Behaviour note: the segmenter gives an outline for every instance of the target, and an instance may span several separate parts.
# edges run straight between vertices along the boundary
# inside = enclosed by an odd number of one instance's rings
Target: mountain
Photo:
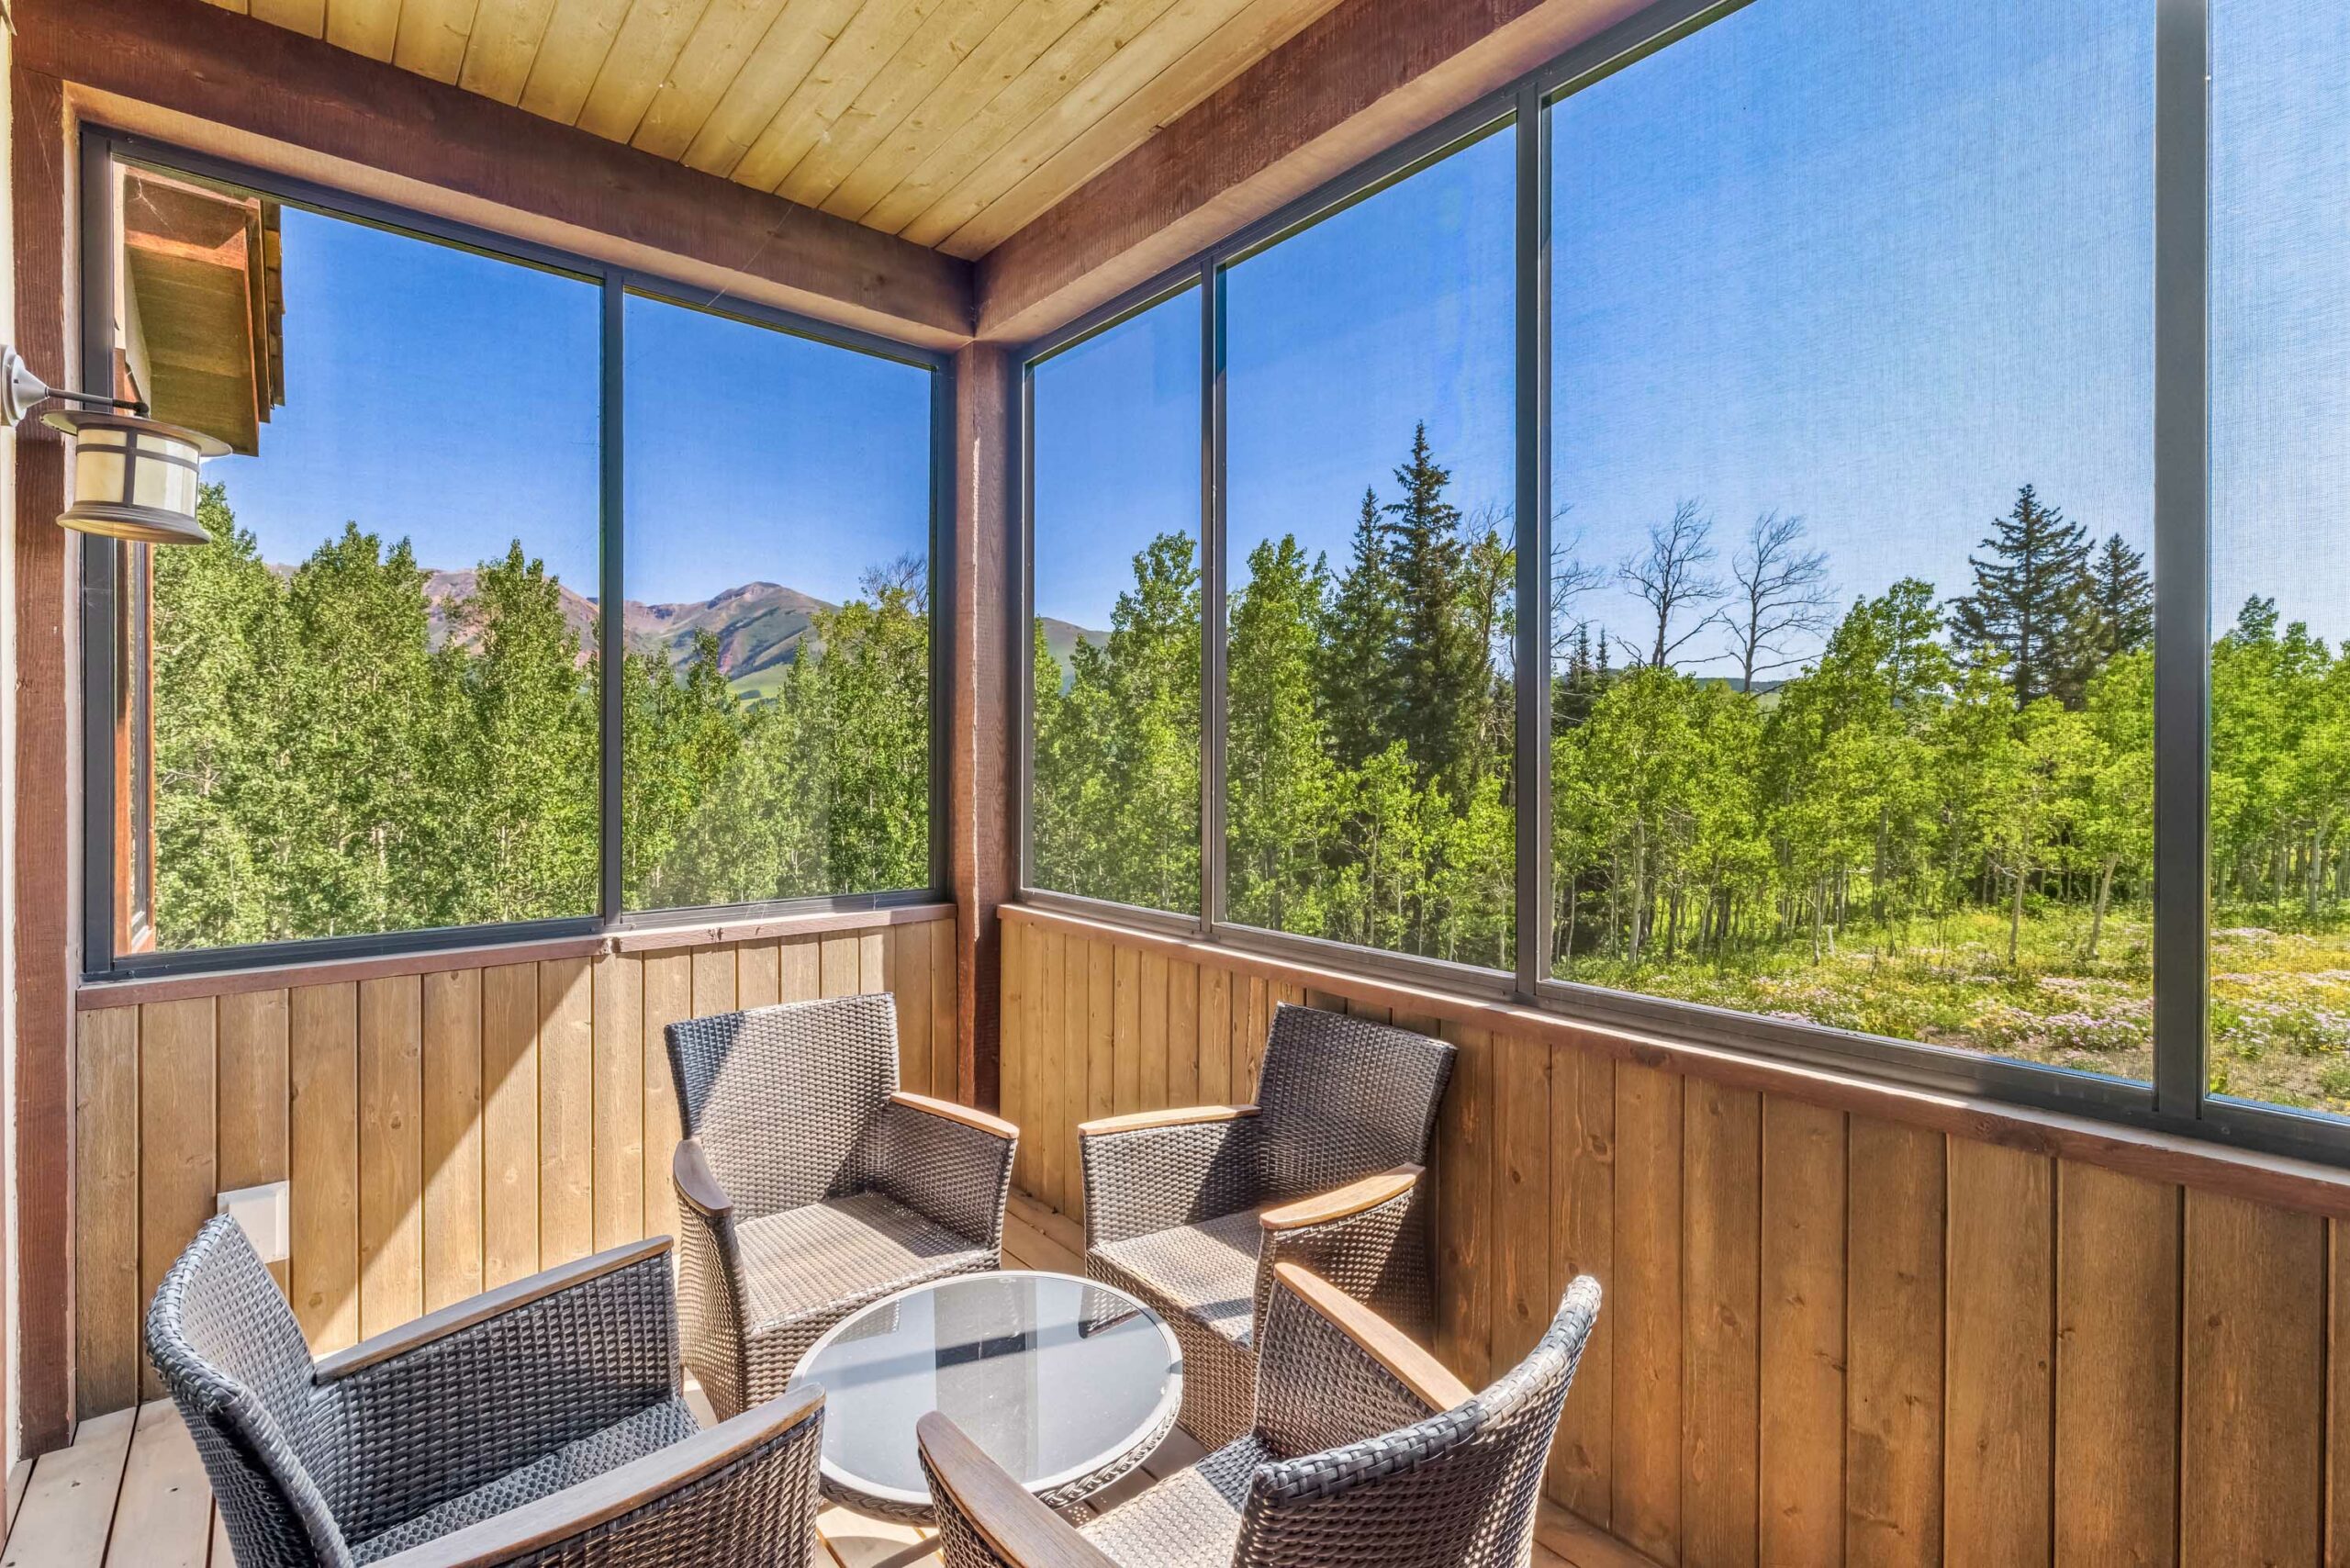
[[[1081,628],[1074,623],[1049,617],[1039,617],[1044,629],[1047,649],[1062,669],[1065,690],[1072,678],[1071,655],[1075,646],[1080,640],[1099,647],[1106,644],[1108,633]]]
[[[705,600],[652,604],[628,599],[622,606],[622,633],[628,651],[644,655],[667,646],[674,663],[688,656],[698,633],[708,632],[718,639],[721,670],[745,692],[763,691],[797,655],[817,611],[834,608],[827,601],[774,583],[755,582],[733,587]],[[442,646],[453,633],[453,608],[476,591],[475,571],[431,571],[425,583],[433,646]],[[594,645],[598,601],[560,585],[558,590],[567,623],[579,637],[584,653]]]

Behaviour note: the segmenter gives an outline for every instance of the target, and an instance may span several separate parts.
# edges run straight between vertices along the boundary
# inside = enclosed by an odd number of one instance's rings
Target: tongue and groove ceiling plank
[[[215,4],[703,171],[966,259],[987,252],[1337,5],[1339,0],[211,0]]]

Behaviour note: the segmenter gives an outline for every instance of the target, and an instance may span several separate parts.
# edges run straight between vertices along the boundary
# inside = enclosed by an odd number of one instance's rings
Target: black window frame
[[[303,938],[163,952],[118,953],[114,945],[116,606],[116,540],[83,535],[79,582],[82,776],[82,977],[86,983],[688,926],[718,926],[801,914],[867,912],[940,902],[948,896],[946,846],[950,675],[955,599],[952,498],[956,390],[954,355],[615,263],[94,124],[84,124],[80,136],[81,385],[97,386],[111,383],[114,271],[119,251],[111,182],[119,164],[131,163],[232,185],[291,206],[590,283],[600,294],[599,456],[599,898],[593,915]],[[930,670],[928,884],[920,888],[627,912],[621,888],[621,686],[602,674],[614,667],[616,622],[607,608],[625,602],[625,305],[632,295],[912,366],[930,373],[928,526]]]
[[[1021,345],[1019,570],[1018,899],[1038,907],[1472,997],[1807,1068],[1865,1075],[1930,1092],[1985,1098],[2268,1152],[2350,1165],[2350,1118],[2214,1094],[2208,1090],[2210,756],[2209,0],[2140,0],[2154,39],[2153,283],[2155,634],[2154,973],[2154,1059],[2151,1081],[2133,1081],[1559,980],[1547,972],[1552,906],[1548,681],[1523,677],[1548,668],[1550,426],[1550,106],[1753,3],[1750,0],[1661,0],[1505,87],[1087,314]],[[1225,463],[1222,280],[1225,267],[1420,170],[1487,133],[1516,137],[1516,500],[1518,577],[1516,965],[1508,974],[1363,946],[1236,925],[1225,920],[1224,862]],[[1198,918],[1125,906],[1035,886],[1029,829],[1033,766],[1033,372],[1039,363],[1190,287],[1198,291],[1202,343],[1200,557],[1203,576],[1202,907]]]

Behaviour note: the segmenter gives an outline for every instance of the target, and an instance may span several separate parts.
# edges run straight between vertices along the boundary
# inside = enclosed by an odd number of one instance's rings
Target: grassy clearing
[[[1978,911],[1914,926],[1895,942],[1847,940],[1813,963],[1807,941],[1730,958],[1630,966],[1603,958],[1578,959],[1571,978],[1583,982],[1894,1037],[1978,1050],[2139,1080],[2152,1075],[2151,916],[2143,909],[2109,913],[2095,960],[2084,958],[2089,924],[2087,913],[2058,907],[2026,921],[2015,966],[2007,961],[2007,922],[1998,914]],[[2350,1113],[2350,922],[2315,930],[2277,929],[2265,908],[2215,913],[2211,983],[2211,1081],[2215,1092]]]

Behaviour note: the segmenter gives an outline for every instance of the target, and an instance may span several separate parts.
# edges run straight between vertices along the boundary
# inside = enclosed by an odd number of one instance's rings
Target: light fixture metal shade
[[[106,411],[61,410],[45,415],[42,422],[76,437],[73,502],[57,520],[61,526],[87,533],[152,543],[207,543],[210,538],[196,518],[200,461],[227,453],[226,444],[200,432],[124,413]]]

